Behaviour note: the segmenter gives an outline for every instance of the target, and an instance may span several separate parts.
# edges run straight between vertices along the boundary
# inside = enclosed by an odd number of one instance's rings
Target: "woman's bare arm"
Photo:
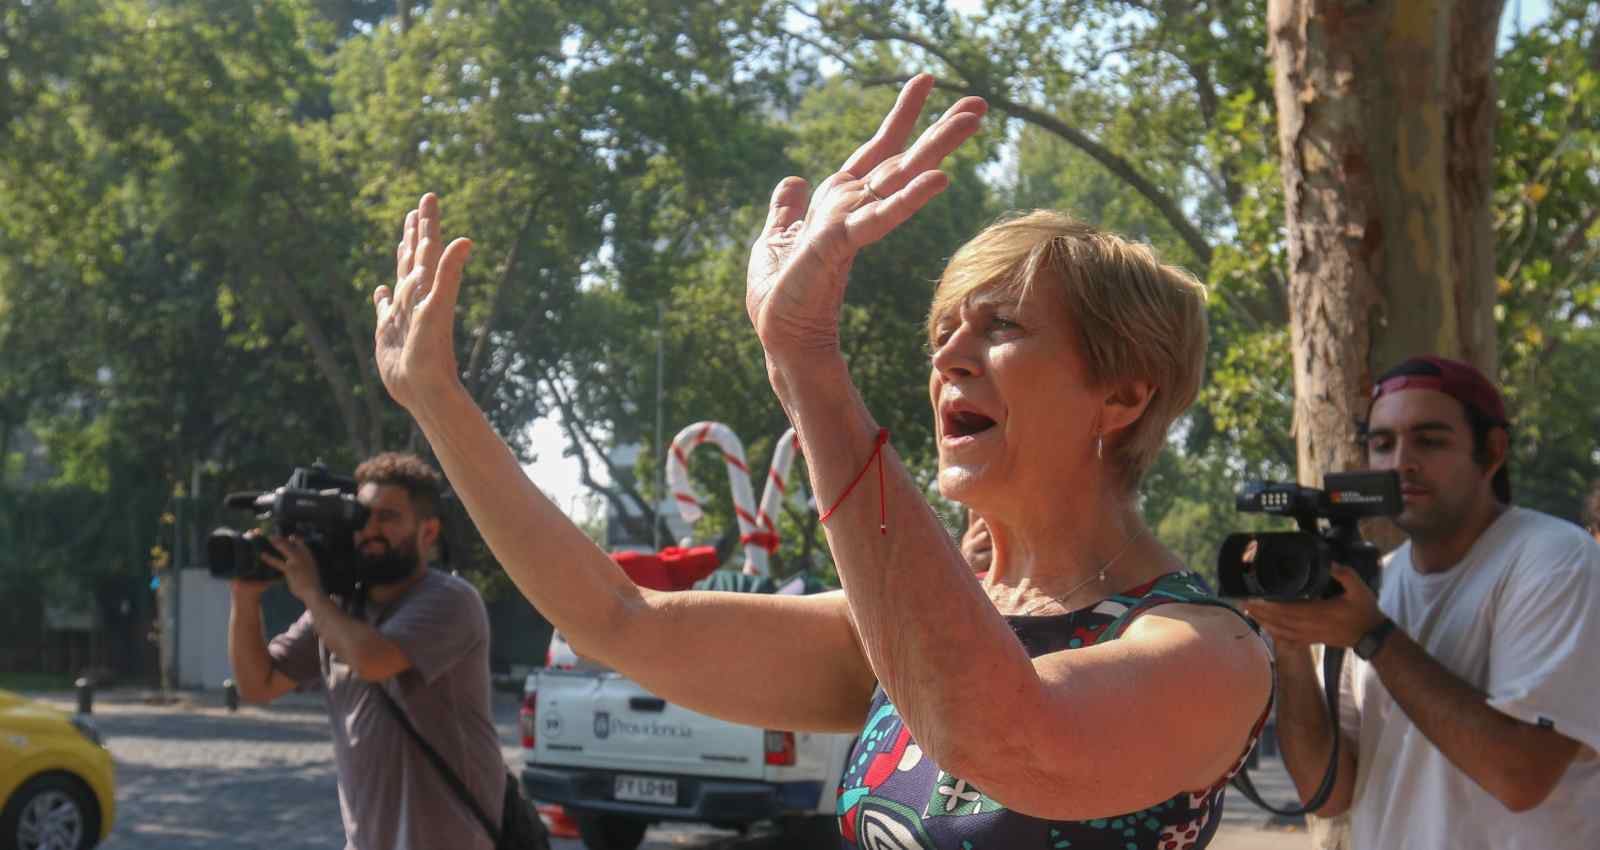
[[[408,217],[398,256],[396,288],[380,287],[373,297],[378,312],[377,359],[387,389],[415,417],[452,485],[494,555],[523,594],[581,651],[626,673],[661,696],[700,711],[738,721],[789,729],[841,729],[861,722],[874,682],[858,646],[842,597],[803,598],[726,593],[665,594],[639,588],[536,487],[462,386],[456,373],[453,340],[454,306],[470,243],[460,239],[441,249],[438,201],[430,193]]]
[[[1208,606],[1171,604],[1137,618],[1118,640],[1035,658],[1037,682],[990,696],[992,714],[1010,720],[994,726],[981,751],[957,751],[947,769],[1011,808],[1047,819],[1081,819],[1144,809],[1183,791],[1203,792],[1227,773],[1243,754],[1252,729],[1266,711],[1272,676],[1266,644],[1234,613]]]
[[[923,76],[909,82],[877,133],[812,193],[795,177],[776,187],[763,235],[752,251],[746,305],[766,351],[771,382],[796,428],[819,502],[842,502],[825,527],[864,653],[922,749],[939,765],[1010,808],[1046,818],[1085,818],[1136,810],[1186,790],[1202,790],[1232,766],[1265,705],[1270,679],[1265,647],[1236,615],[1207,609],[1145,617],[1113,643],[1031,660],[983,591],[890,446],[875,460],[877,426],[854,387],[837,340],[838,317],[854,253],[895,228],[944,187],[937,163],[974,131],[983,103],[961,100],[902,152],[933,81]]]

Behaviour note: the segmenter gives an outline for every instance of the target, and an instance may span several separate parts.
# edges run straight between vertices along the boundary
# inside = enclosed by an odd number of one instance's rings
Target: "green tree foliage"
[[[1501,59],[1499,82],[1501,117],[1497,135],[1496,227],[1500,299],[1496,307],[1502,368],[1514,420],[1512,472],[1517,501],[1576,520],[1585,486],[1600,474],[1600,376],[1591,365],[1600,361],[1600,125],[1600,9],[1588,2],[1555,1],[1548,21],[1513,38]]]
[[[461,297],[463,376],[496,425],[526,454],[525,423],[560,403],[577,440],[624,442],[642,438],[655,378],[650,340],[657,302],[673,302],[687,280],[740,254],[765,188],[796,168],[782,114],[798,103],[763,3],[443,3],[396,20],[358,3],[32,3],[4,13],[5,153],[0,155],[8,215],[1,228],[0,349],[6,356],[0,435],[25,432],[43,443],[54,479],[133,515],[124,552],[169,551],[177,541],[159,522],[200,481],[184,534],[191,548],[221,491],[278,484],[292,465],[320,457],[343,469],[378,448],[416,446],[415,433],[387,402],[372,375],[366,293],[387,275],[402,213],[425,188],[444,195],[448,230],[472,234],[480,248]],[[762,382],[702,407],[776,413]],[[948,239],[906,239],[920,257],[908,285],[922,287]],[[109,569],[110,553],[90,546],[78,571]],[[862,361],[896,362],[874,354],[872,333],[859,334]],[[676,380],[700,380],[705,372],[674,367]],[[919,336],[895,334],[903,353]],[[914,328],[920,307],[895,326]],[[140,557],[115,569],[147,570]]]
[[[879,0],[867,3],[795,3],[806,24],[796,36],[849,70],[857,81],[888,83],[920,70],[933,70],[950,89],[984,95],[1013,126],[1014,161],[999,183],[1004,206],[1057,206],[1155,246],[1166,259],[1189,268],[1211,285],[1212,333],[1207,384],[1196,407],[1176,431],[1175,448],[1146,482],[1146,513],[1168,538],[1201,528],[1208,545],[1175,544],[1196,564],[1208,563],[1221,531],[1237,525],[1229,494],[1244,479],[1294,477],[1292,356],[1286,318],[1283,216],[1263,1],[1237,0],[1150,3],[1133,0],[991,0],[967,16],[936,0]],[[1519,423],[1515,472],[1526,503],[1563,515],[1572,513],[1581,478],[1594,475],[1595,395],[1580,364],[1592,356],[1596,173],[1594,127],[1595,9],[1583,2],[1556,2],[1547,23],[1511,41],[1501,58],[1500,178],[1496,200],[1502,301],[1497,310],[1504,356],[1501,376]]]
[[[932,70],[953,90],[984,95],[1016,141],[1009,167],[999,182],[1001,204],[1009,208],[1057,207],[1130,237],[1151,243],[1166,261],[1185,267],[1209,284],[1212,294],[1208,382],[1196,407],[1177,429],[1176,452],[1164,458],[1145,486],[1146,515],[1195,567],[1209,565],[1222,534],[1242,521],[1233,514],[1231,492],[1247,477],[1293,477],[1292,396],[1275,129],[1265,44],[1265,3],[1254,0],[1157,4],[1116,0],[991,0],[969,17],[953,13],[946,4],[922,0],[851,4],[818,3],[808,8],[808,18],[821,33],[817,50],[848,66],[858,80],[894,81],[916,70]]]
[[[312,58],[299,47],[308,24],[298,7],[61,3],[7,7],[0,43],[7,92],[0,180],[7,188],[0,246],[1,430],[9,437],[24,425],[42,445],[56,476],[34,492],[12,495],[13,504],[35,504],[36,496],[78,506],[64,518],[81,526],[70,537],[47,533],[30,507],[12,516],[28,544],[6,548],[7,567],[50,563],[94,583],[149,573],[145,554],[174,544],[160,523],[195,470],[223,460],[237,476],[282,478],[289,458],[314,442],[307,436],[339,430],[313,372],[286,362],[304,359],[291,322],[250,308],[247,297],[283,280],[262,281],[264,270],[297,273],[283,231],[273,240],[271,214],[284,181],[307,179],[283,129],[303,90],[314,94]]]
[[[922,323],[933,281],[953,249],[1006,208],[1060,207],[1149,243],[1213,289],[1209,384],[1145,487],[1145,513],[1193,565],[1207,564],[1222,532],[1237,526],[1230,493],[1244,478],[1291,476],[1294,454],[1280,190],[1262,0],[991,0],[968,14],[936,0],[668,2],[664,0],[463,0],[413,5],[344,0],[55,0],[0,8],[0,554],[6,587],[54,588],[139,579],[210,523],[220,492],[281,483],[292,465],[320,457],[343,469],[378,448],[427,448],[381,390],[371,366],[370,290],[390,275],[401,217],[425,189],[442,195],[446,232],[472,235],[477,247],[463,286],[458,339],[464,379],[499,431],[527,458],[529,420],[559,408],[580,458],[602,468],[611,445],[643,443],[638,466],[588,470],[615,501],[653,502],[661,448],[653,445],[657,378],[663,386],[667,436],[696,419],[724,420],[744,437],[758,482],[784,422],[742,305],[745,256],[773,185],[788,173],[820,181],[871,133],[898,80],[921,69],[938,73],[947,100],[975,91],[996,106],[986,136],[956,159],[948,192],[855,265],[842,334],[855,378],[916,476],[933,481]],[[1580,0],[1556,0],[1548,23],[1511,38],[1501,59],[1501,152],[1496,192],[1503,375],[1518,419],[1514,473],[1528,503],[1569,515],[1579,481],[1597,473],[1596,308],[1600,305],[1596,10]],[[711,501],[701,534],[734,550],[735,527],[721,463],[706,456],[693,471]],[[813,512],[787,511],[779,573],[827,562]],[[83,529],[41,522],[47,506]]]
[[[947,169],[953,178],[949,189],[888,239],[862,252],[853,265],[840,336],[854,379],[878,420],[892,431],[894,447],[913,472],[931,486],[936,459],[932,439],[932,411],[927,393],[928,367],[925,323],[931,291],[952,251],[991,221],[997,211],[977,173],[993,146],[993,139],[961,151]],[[667,303],[665,328],[670,356],[666,419],[677,427],[703,418],[729,424],[744,441],[755,472],[758,499],[774,443],[789,425],[770,389],[763,355],[744,311],[745,274],[750,238],[765,217],[764,197],[741,213],[736,240],[706,257],[700,267],[684,269]],[[836,79],[807,94],[789,118],[792,140],[786,149],[795,171],[816,182],[836,170],[858,143],[869,137],[894,98],[892,89],[862,89]],[[709,455],[693,463],[708,500],[707,532],[722,539],[738,534],[722,463]],[[796,564],[816,563],[826,575],[832,569],[814,515],[793,517],[779,560],[793,555]],[[791,568],[782,564],[774,571],[786,576]]]

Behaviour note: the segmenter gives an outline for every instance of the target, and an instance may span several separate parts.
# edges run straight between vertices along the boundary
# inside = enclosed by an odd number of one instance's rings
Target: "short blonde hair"
[[[1106,386],[1131,379],[1151,383],[1154,394],[1141,417],[1106,443],[1108,460],[1130,490],[1138,485],[1162,449],[1171,424],[1195,401],[1203,375],[1207,342],[1205,286],[1183,269],[1161,263],[1152,249],[1052,210],[1038,210],[1009,217],[989,226],[955,253],[936,287],[928,320],[929,340],[935,339],[940,323],[977,292],[998,289],[1021,299],[1036,285],[1050,286],[1058,293],[1069,320],[1075,325],[1080,354],[1093,386]]]

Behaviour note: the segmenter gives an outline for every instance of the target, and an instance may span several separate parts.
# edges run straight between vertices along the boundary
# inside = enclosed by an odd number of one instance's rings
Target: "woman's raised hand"
[[[394,400],[409,410],[430,393],[448,387],[459,380],[453,343],[454,313],[462,270],[473,246],[467,238],[457,238],[445,247],[440,236],[438,197],[429,192],[406,217],[402,241],[397,248],[396,286],[379,286],[372,296],[376,311],[375,355],[382,380]]]
[[[769,358],[802,357],[838,349],[838,322],[850,267],[857,252],[895,229],[946,187],[950,179],[938,169],[941,162],[977,130],[988,105],[979,97],[962,97],[908,149],[904,148],[935,82],[931,75],[922,74],[908,81],[874,136],[858,148],[836,173],[824,180],[812,195],[804,178],[786,177],[774,190],[766,223],[753,247],[747,275],[747,311]]]

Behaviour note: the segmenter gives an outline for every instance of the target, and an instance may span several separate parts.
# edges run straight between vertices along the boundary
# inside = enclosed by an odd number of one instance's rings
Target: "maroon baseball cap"
[[[1406,389],[1425,389],[1443,393],[1456,399],[1496,425],[1509,427],[1503,400],[1495,386],[1475,367],[1465,362],[1431,355],[1410,358],[1385,373],[1373,384],[1372,402],[1386,395]]]

